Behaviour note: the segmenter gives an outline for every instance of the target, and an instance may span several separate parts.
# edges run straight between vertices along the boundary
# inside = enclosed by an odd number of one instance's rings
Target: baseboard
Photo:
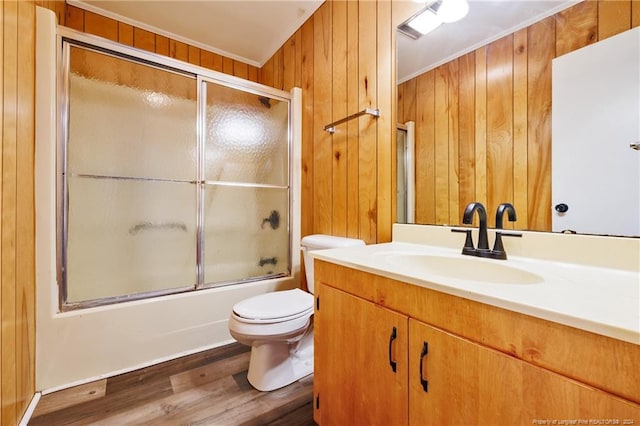
[[[19,423],[19,426],[27,426],[30,420],[41,397],[41,392],[36,392],[32,398],[28,406]]]

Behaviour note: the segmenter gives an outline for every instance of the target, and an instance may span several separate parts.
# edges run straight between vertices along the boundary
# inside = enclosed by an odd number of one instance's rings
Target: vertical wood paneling
[[[528,126],[529,139],[528,144],[528,210],[529,228],[536,230],[551,230],[551,93],[551,63],[555,53],[553,49],[555,36],[555,26],[552,17],[528,27],[528,47],[529,51],[528,74],[529,99]]]
[[[1,335],[2,361],[1,393],[2,409],[1,424],[12,425],[17,423],[18,410],[17,403],[17,379],[16,368],[18,352],[16,346],[16,271],[15,267],[16,255],[16,209],[17,205],[16,168],[17,130],[18,126],[17,107],[18,95],[17,91],[18,79],[17,67],[18,61],[18,3],[13,1],[2,2],[4,9],[3,24],[3,42],[4,46],[3,57],[3,107],[1,195],[2,199],[0,238],[1,254],[0,258],[1,298],[1,309],[2,331]]]
[[[133,46],[139,49],[142,49],[151,52],[155,52],[155,35],[148,31],[134,26],[133,33]]]
[[[85,11],[84,14],[84,31],[91,34],[106,38],[113,41],[118,41],[118,22],[112,19],[91,12]]]
[[[5,319],[3,315],[3,301],[4,303],[3,291],[5,284],[2,278],[2,227],[2,183],[0,177],[0,424],[3,422],[5,407],[10,405],[4,398],[2,390],[2,383],[5,381],[4,376],[5,354],[12,352],[12,347],[5,347],[2,337],[5,327],[11,327],[11,319],[7,318],[5,326]],[[0,33],[2,36],[2,43],[0,43],[0,58],[2,58],[0,65],[2,69],[2,78],[0,78],[0,112],[3,118],[1,124],[0,131],[3,135],[0,141],[0,154],[4,148],[4,129],[5,101],[9,99],[4,94],[5,78],[5,68],[7,64],[5,57],[5,43],[7,44],[7,48],[11,49],[11,45],[5,41],[5,17],[4,2],[0,4]],[[2,162],[0,157],[0,168]]]
[[[471,52],[461,57],[459,61],[459,197],[457,217],[460,223],[464,209],[467,204],[475,200],[475,171],[476,167],[475,162],[475,52]]]
[[[404,106],[404,100],[406,83],[402,83],[397,86],[396,102],[397,114],[398,123],[406,123],[408,120],[405,119]],[[415,78],[409,81],[415,81]]]
[[[436,198],[435,173],[435,130],[433,125],[435,118],[435,71],[430,71],[417,77],[416,86],[416,97],[421,100],[416,105],[415,147],[416,195],[416,211],[415,218],[417,223],[436,223],[436,207],[435,202]]]
[[[377,217],[376,222],[376,242],[390,241],[392,219],[395,215],[391,210],[394,205],[395,191],[392,191],[395,176],[394,171],[395,146],[396,118],[395,113],[392,109],[392,97],[396,93],[391,82],[395,81],[395,74],[393,70],[393,53],[392,42],[395,29],[391,24],[391,1],[378,1],[377,6],[377,38],[376,89],[377,107],[384,112],[377,121],[377,137],[376,141],[377,153],[377,162],[376,167],[377,171],[376,206]]]
[[[513,36],[508,36],[489,44],[487,52],[487,180],[488,187],[486,208],[488,213],[494,212],[499,203],[513,200],[513,151],[512,147],[513,129]]]
[[[359,123],[356,119],[346,123],[347,137],[347,236],[354,239],[359,237],[359,166]],[[347,1],[347,63],[346,67],[347,91],[347,110],[350,114],[359,110],[359,98],[358,94],[359,84],[359,68],[358,64],[359,50],[359,30],[358,21],[359,9],[358,2]]]
[[[314,98],[313,112],[314,116],[313,155],[314,168],[313,181],[314,200],[313,213],[313,224],[314,232],[332,234],[332,184],[331,180],[332,160],[331,134],[323,130],[323,126],[332,122],[331,107],[332,96],[331,92],[332,82],[331,10],[332,2],[325,2],[314,15],[314,69],[313,76]],[[341,127],[338,131],[342,131]]]
[[[302,118],[302,161],[301,168],[302,172],[301,217],[301,235],[308,235],[314,233],[314,190],[313,186],[314,180],[314,145],[313,140],[315,132],[314,127],[314,34],[315,20],[313,16],[301,28],[301,42],[302,46],[300,67],[301,71],[301,83],[303,91],[302,101],[303,105]]]
[[[274,69],[274,82],[273,87],[279,89],[283,89],[284,85],[284,71],[283,67],[284,63],[283,58],[284,51],[284,47],[282,47],[273,55]]]
[[[188,48],[188,62],[195,65],[200,65],[200,49],[196,47],[189,45]]]
[[[118,21],[118,42],[125,45],[129,46],[133,46],[134,40],[133,30],[133,26]],[[169,54],[166,55],[169,56]]]
[[[634,28],[640,26],[640,0],[632,0],[631,3],[631,24],[632,28]]]
[[[527,110],[528,106],[528,72],[527,65],[528,49],[527,30],[524,29],[514,33],[513,72],[513,192],[513,204],[516,210],[518,219],[514,225],[505,220],[505,228],[511,228],[524,229],[528,227],[528,154],[528,114]]]
[[[170,39],[169,44],[170,53],[170,57],[180,60],[184,62],[188,62],[188,45],[176,40]]]
[[[247,80],[249,76],[248,65],[248,64],[240,62],[241,61],[234,61],[234,66],[233,75],[240,78]]]
[[[608,1],[598,1],[598,39],[599,41],[617,34],[631,28],[631,0],[610,0]]]
[[[296,44],[295,35],[289,38],[283,47],[283,53],[282,57],[283,63],[283,90],[290,91],[295,85],[295,79],[296,63],[295,59],[296,51]]]
[[[166,37],[159,35],[155,34],[155,53],[157,53],[165,56],[169,56],[169,39]]]
[[[18,417],[21,417],[34,392],[35,382],[35,230],[34,178],[35,138],[35,107],[32,101],[35,97],[35,59],[35,35],[34,31],[35,9],[32,2],[21,1],[19,5],[19,28],[18,58],[23,59],[18,62],[18,86],[17,95],[18,99],[17,118],[18,118],[16,180],[16,186],[18,190],[17,202],[16,239],[16,305],[17,395]]]
[[[70,28],[74,29],[78,31],[84,31],[84,15],[85,15],[83,10],[71,5],[66,5],[65,21],[65,25]]]
[[[435,211],[436,223],[445,224],[449,222],[449,141],[449,100],[448,67],[445,65],[435,69],[435,86],[434,90],[435,98],[435,139],[434,143],[435,151]]]
[[[597,41],[598,31],[598,1],[584,1],[555,15],[556,25],[557,30],[556,37],[556,45],[555,54],[559,56],[593,43]]]
[[[229,75],[233,75],[233,62],[234,62],[231,58],[223,57],[222,58],[222,72]]]
[[[412,79],[404,83],[405,91],[403,99],[403,103],[404,119],[402,122],[404,123],[408,121],[416,121],[416,79]]]
[[[292,38],[295,45],[294,51],[294,55],[292,59],[293,63],[288,66],[295,68],[294,69],[294,87],[301,87],[302,84],[301,79],[301,72],[302,50],[302,33],[301,29],[298,29]]]
[[[487,47],[481,47],[475,51],[476,66],[475,81],[475,158],[476,165],[475,174],[475,200],[486,205],[487,201],[487,118]]]
[[[254,66],[250,65],[248,67],[248,80],[255,82],[259,81],[258,80],[258,68]],[[302,85],[300,84],[302,83],[298,83],[298,86]]]
[[[332,1],[332,79],[331,85],[332,95],[332,122],[348,115],[347,102],[347,2],[339,0]],[[339,125],[332,137],[332,175],[331,179],[332,189],[332,215],[331,222],[332,235],[347,236],[347,130],[347,125]]]
[[[274,85],[274,60],[272,56],[260,69],[259,74],[259,83],[267,85],[273,87]]]
[[[0,93],[2,97],[0,104],[2,140],[0,166],[0,321],[0,424],[12,425],[17,424],[34,394],[35,338],[35,311],[34,196],[34,164],[35,16],[35,3],[31,1],[3,1],[0,5],[1,26],[0,61],[2,72],[0,80]],[[56,8],[55,3],[50,3],[49,7]]]
[[[449,162],[448,166],[449,174],[448,182],[449,190],[449,209],[449,218],[447,223],[455,225],[461,223],[462,217],[459,213],[459,200],[460,196],[459,191],[459,131],[458,127],[459,117],[459,83],[458,79],[459,73],[459,69],[458,60],[454,60],[448,63],[448,73],[449,77],[448,84],[448,98],[449,102],[448,109],[449,140],[448,147],[448,158]]]
[[[359,125],[359,145],[358,174],[359,190],[358,194],[359,206],[358,212],[359,220],[359,237],[367,243],[376,242],[377,228],[377,198],[376,194],[377,184],[377,172],[376,151],[377,137],[376,120],[368,116],[363,116],[358,119]],[[376,96],[377,79],[376,68],[376,45],[377,33],[376,26],[371,24],[377,20],[377,6],[375,1],[363,1],[359,3],[358,30],[358,88],[359,110],[377,107]]]
[[[222,72],[222,56],[214,53],[202,50],[201,53],[201,66],[208,68],[213,70]]]

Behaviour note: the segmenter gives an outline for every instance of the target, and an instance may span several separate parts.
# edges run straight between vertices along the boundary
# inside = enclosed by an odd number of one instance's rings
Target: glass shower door
[[[65,164],[60,172],[65,202],[61,248],[66,258],[66,268],[62,268],[66,292],[62,297],[63,305],[107,298],[129,298],[139,293],[162,292],[183,288],[192,288],[197,284],[196,267],[196,166],[197,80],[193,77],[67,43],[63,50],[65,54],[68,116]]]
[[[291,262],[289,227],[289,101],[252,93],[204,80],[202,89],[205,94],[203,128],[204,149],[202,210],[204,234],[202,243],[203,281],[205,285],[216,285],[290,274]]]

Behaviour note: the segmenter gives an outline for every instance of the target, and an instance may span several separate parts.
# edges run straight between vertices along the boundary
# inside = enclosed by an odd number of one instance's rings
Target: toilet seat
[[[280,291],[258,295],[244,300],[233,306],[233,314],[238,321],[250,324],[270,324],[283,322],[310,315],[313,311],[313,295],[298,289]]]
[[[310,319],[314,311],[313,302],[314,296],[297,288],[292,290],[278,291],[255,296],[240,302],[234,306],[229,321],[229,330],[236,340],[245,340],[277,338],[287,339],[297,337],[301,337],[301,333],[309,326]]]

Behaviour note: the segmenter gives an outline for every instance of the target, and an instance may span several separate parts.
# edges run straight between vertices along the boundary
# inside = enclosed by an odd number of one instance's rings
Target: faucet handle
[[[453,228],[455,229],[451,229],[451,232],[464,233],[466,233],[466,237],[463,249],[462,250],[462,254],[469,255],[474,255],[476,252],[476,248],[475,250],[474,245],[472,237],[472,229],[457,229]]]
[[[522,237],[521,233],[504,232],[496,231],[495,236],[494,246],[491,252],[491,257],[497,259],[506,260],[507,258],[506,252],[503,245],[502,240],[502,236],[511,237]]]

